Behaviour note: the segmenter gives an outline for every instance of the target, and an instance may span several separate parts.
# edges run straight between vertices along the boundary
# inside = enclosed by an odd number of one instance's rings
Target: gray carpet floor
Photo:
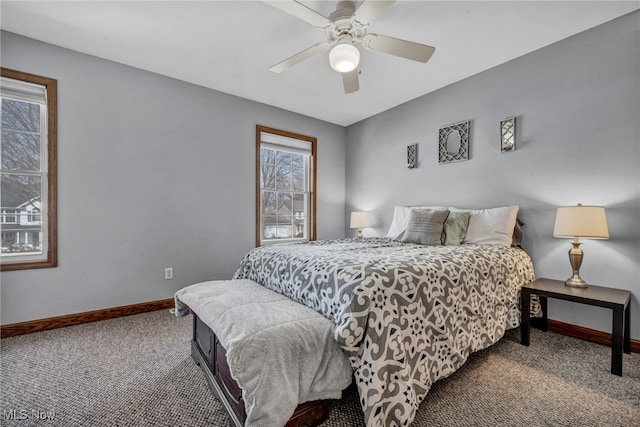
[[[200,370],[190,358],[191,319],[187,317],[178,319],[165,310],[48,331],[1,340],[0,424],[6,426],[231,426],[222,406],[211,394]],[[519,345],[519,330],[512,330],[494,346],[476,354],[455,374],[435,384],[421,405],[413,426],[640,426],[640,354],[624,355],[623,378],[610,374],[610,348],[551,333],[532,330],[531,347]],[[355,390],[350,386],[342,400],[332,405],[330,419],[322,426],[331,427],[365,426]]]

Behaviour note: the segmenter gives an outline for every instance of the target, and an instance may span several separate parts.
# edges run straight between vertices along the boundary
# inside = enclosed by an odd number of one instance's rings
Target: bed
[[[346,353],[353,370],[367,426],[404,426],[411,423],[418,407],[434,382],[455,372],[472,353],[496,343],[508,329],[517,327],[520,323],[519,288],[535,278],[531,259],[523,249],[509,245],[481,244],[468,243],[455,245],[422,245],[388,238],[343,239],[312,242],[301,244],[268,245],[252,249],[242,260],[233,279],[249,279],[317,311],[336,324],[334,338]]]

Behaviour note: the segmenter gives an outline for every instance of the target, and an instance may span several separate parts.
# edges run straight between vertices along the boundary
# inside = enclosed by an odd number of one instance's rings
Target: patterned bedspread
[[[250,279],[316,310],[336,323],[335,339],[346,352],[352,365],[367,426],[405,426],[413,421],[417,408],[434,382],[451,374],[467,360],[470,354],[494,344],[507,330],[520,324],[519,287],[535,278],[530,257],[521,249],[486,245],[424,246],[404,243],[382,238],[369,238],[361,240],[346,239],[287,245],[267,245],[252,250],[244,258],[234,277]]]

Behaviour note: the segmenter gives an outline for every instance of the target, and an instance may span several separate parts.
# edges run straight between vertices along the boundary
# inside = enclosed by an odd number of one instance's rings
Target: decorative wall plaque
[[[500,122],[501,148],[501,152],[514,151],[516,150],[516,121],[515,117],[511,117],[504,120]]]
[[[410,170],[417,167],[417,148],[418,144],[407,145],[407,166]]]
[[[439,163],[447,163],[466,160],[469,160],[469,121],[456,123],[439,129]]]

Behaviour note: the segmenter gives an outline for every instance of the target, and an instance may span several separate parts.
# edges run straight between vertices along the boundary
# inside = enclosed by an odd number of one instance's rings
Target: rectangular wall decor
[[[469,121],[465,121],[445,126],[439,130],[439,164],[461,161],[469,159]]]
[[[417,148],[418,144],[407,145],[407,166],[410,170],[417,167]]]
[[[515,151],[516,147],[516,121],[515,117],[511,117],[504,120],[500,122],[501,148],[501,152]]]

